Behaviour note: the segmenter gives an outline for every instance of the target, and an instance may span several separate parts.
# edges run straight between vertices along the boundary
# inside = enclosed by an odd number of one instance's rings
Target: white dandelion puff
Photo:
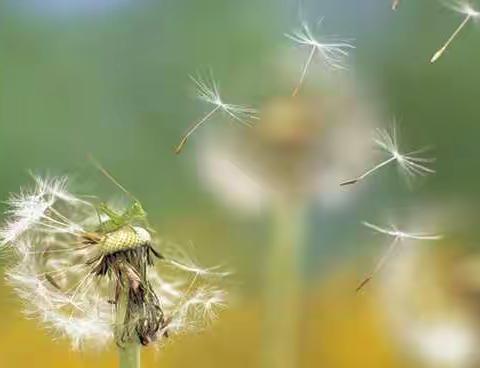
[[[310,66],[316,54],[318,54],[326,65],[334,69],[346,69],[345,60],[348,55],[350,50],[356,48],[350,43],[351,40],[332,37],[326,37],[321,40],[315,37],[309,26],[306,22],[302,22],[302,28],[292,33],[286,33],[285,36],[301,46],[305,46],[309,47],[310,51],[308,58],[304,65],[300,79],[293,93],[293,97],[297,95],[304,81]]]
[[[14,267],[7,271],[7,280],[24,303],[26,316],[37,319],[57,337],[66,337],[70,339],[73,348],[77,349],[88,343],[95,342],[89,346],[101,347],[112,341],[113,335],[111,326],[112,322],[111,307],[106,300],[102,299],[97,291],[93,288],[83,295],[74,298],[71,293],[61,290],[61,286],[67,287],[66,282],[70,279],[76,280],[81,277],[80,270],[73,266],[58,265],[50,268],[38,253],[27,253]],[[37,242],[42,240],[39,238],[24,238],[25,247],[29,249],[37,248]]]
[[[418,156],[418,155],[426,150],[426,148],[424,148],[406,153],[401,153],[400,151],[397,133],[395,125],[394,124],[390,132],[384,129],[377,129],[374,139],[374,143],[384,151],[389,154],[389,157],[357,177],[343,182],[339,185],[343,186],[357,183],[382,168],[396,162],[401,172],[407,175],[407,178],[411,178],[418,175],[423,176],[434,173],[436,171],[426,166],[436,160],[433,158],[426,158]]]
[[[171,242],[164,242],[158,239],[157,243],[162,243],[162,253],[166,258],[165,262],[173,267],[192,274],[201,276],[224,277],[231,275],[233,273],[229,271],[222,271],[223,267],[219,266],[210,267],[208,268],[200,266],[196,260],[180,246]],[[190,247],[193,247],[192,243]]]
[[[36,177],[34,190],[22,190],[21,194],[12,196],[8,203],[6,227],[2,231],[2,239],[16,255],[14,264],[7,272],[7,279],[24,303],[27,316],[37,319],[57,336],[69,338],[73,348],[100,347],[113,341],[120,346],[133,342],[144,345],[159,341],[175,333],[208,323],[215,318],[215,306],[222,304],[224,292],[214,286],[225,274],[213,268],[203,268],[191,262],[186,262],[187,257],[175,258],[163,255],[154,248],[154,241],[142,218],[135,218],[140,204],[136,203],[118,214],[106,205],[100,206],[85,201],[68,191],[66,178],[45,178]],[[132,220],[119,225],[110,219],[123,220],[128,216]],[[126,313],[120,313],[126,307]],[[103,211],[102,216],[96,211]]]
[[[251,121],[257,119],[258,114],[257,110],[246,106],[230,104],[224,102],[220,94],[220,90],[218,84],[214,79],[212,73],[209,80],[198,77],[196,78],[192,76],[190,77],[197,90],[197,97],[201,100],[213,105],[213,109],[206,114],[202,119],[192,125],[182,137],[176,148],[176,153],[179,154],[191,135],[202,126],[214,115],[218,112],[223,112],[233,120],[247,126],[251,125]]]
[[[169,325],[171,329],[177,332],[195,330],[201,329],[211,321],[217,319],[219,310],[223,309],[226,305],[226,293],[222,290],[210,287],[198,288],[194,293],[193,293],[187,297],[173,315]]]
[[[369,283],[376,274],[381,271],[387,261],[393,254],[399,244],[403,241],[433,241],[442,239],[443,236],[438,234],[423,233],[407,232],[399,230],[397,227],[392,225],[390,228],[384,228],[368,222],[363,222],[363,225],[381,234],[389,236],[392,240],[389,246],[385,252],[377,262],[375,267],[371,273],[360,283],[356,290],[359,291],[368,283]]]
[[[430,61],[432,63],[436,62],[443,54],[458,35],[471,19],[480,19],[480,12],[473,8],[468,1],[451,1],[447,3],[452,10],[465,16],[463,20],[447,40],[443,46],[435,52]]]
[[[4,246],[16,240],[33,227],[41,227],[52,231],[65,232],[74,232],[81,229],[57,212],[52,211],[54,205],[58,200],[62,200],[66,205],[71,205],[75,203],[86,203],[81,200],[70,195],[65,189],[67,182],[67,177],[46,177],[34,176],[34,180],[36,184],[33,190],[27,190],[23,189],[17,194],[12,194],[6,203],[8,207],[6,214],[8,218],[4,226],[0,227],[0,246]]]

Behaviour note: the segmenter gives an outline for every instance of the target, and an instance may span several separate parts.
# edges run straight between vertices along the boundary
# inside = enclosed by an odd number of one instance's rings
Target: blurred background
[[[203,265],[223,264],[236,272],[226,283],[233,299],[211,330],[177,339],[160,350],[149,348],[144,351],[144,367],[404,367],[479,367],[480,325],[480,230],[476,223],[480,201],[478,98],[480,52],[477,48],[480,30],[472,21],[439,62],[430,66],[429,58],[461,21],[461,16],[434,0],[403,0],[395,13],[389,0],[242,0],[2,0],[0,6],[0,199],[30,182],[27,170],[72,175],[77,191],[109,198],[120,193],[86,161],[90,152],[144,203],[152,223],[165,238],[187,246]],[[25,319],[13,291],[2,281],[0,288],[0,367],[116,367],[115,348],[108,352],[70,351],[68,341],[56,340],[36,321]],[[372,146],[371,133],[378,127],[388,127],[395,116],[405,151],[431,145],[437,174],[408,183],[391,166],[351,188],[339,188],[338,183],[359,174],[383,157]],[[212,68],[226,102],[252,106],[260,110],[260,119],[254,128],[243,128],[219,114],[196,133],[178,157],[172,151],[189,125],[210,110],[196,98],[188,75]],[[283,36],[299,26],[302,19],[314,24],[323,17],[319,34],[352,38],[356,46],[346,71],[332,71],[319,60],[314,61],[299,96],[290,98],[309,52]],[[442,241],[409,243],[401,247],[382,272],[359,294],[354,290],[392,240],[362,226],[361,221],[444,234]]]

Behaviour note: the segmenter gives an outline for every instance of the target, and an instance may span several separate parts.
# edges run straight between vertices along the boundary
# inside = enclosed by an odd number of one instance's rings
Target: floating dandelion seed
[[[441,235],[422,233],[409,233],[398,230],[394,225],[390,228],[383,228],[373,224],[366,222],[362,222],[365,226],[379,233],[387,235],[393,238],[393,239],[386,251],[378,261],[374,269],[359,285],[356,289],[357,292],[361,290],[365,285],[369,283],[376,274],[382,269],[386,262],[391,256],[395,250],[398,244],[405,240],[439,240],[443,237]]]
[[[34,190],[24,190],[8,199],[7,223],[0,231],[0,243],[14,251],[17,260],[7,273],[7,279],[24,302],[28,314],[37,318],[58,335],[70,338],[74,348],[80,348],[88,344],[98,347],[113,341],[121,348],[134,344],[148,345],[163,338],[201,325],[214,317],[216,307],[224,305],[225,293],[212,285],[213,279],[218,279],[226,274],[201,268],[177,251],[175,259],[155,249],[155,240],[146,226],[146,213],[138,200],[122,211],[112,209],[106,204],[97,205],[70,193],[67,189],[67,177],[53,178],[35,177]]]
[[[443,54],[452,42],[471,19],[478,19],[480,16],[480,12],[476,11],[468,2],[461,1],[463,2],[456,1],[452,7],[451,5],[451,9],[466,16],[458,27],[452,34],[448,39],[444,45],[434,54],[430,61],[432,63],[436,62]]]
[[[197,89],[199,99],[204,101],[214,106],[214,108],[200,120],[192,125],[182,137],[179,144],[177,146],[175,152],[179,155],[191,135],[199,128],[203,125],[216,113],[222,111],[228,115],[233,120],[245,125],[250,125],[252,119],[257,119],[257,110],[249,107],[224,103],[221,97],[218,85],[214,80],[212,75],[210,75],[210,81],[205,80],[200,77],[196,78],[190,77]]]
[[[425,148],[407,153],[400,153],[396,129],[395,125],[393,125],[391,133],[383,129],[376,129],[377,136],[374,139],[375,144],[388,153],[391,156],[375,166],[358,177],[345,181],[340,184],[342,186],[354,184],[364,179],[383,167],[395,162],[398,164],[399,169],[409,177],[413,177],[417,175],[425,175],[434,173],[436,171],[426,166],[426,164],[433,162],[435,158],[425,158],[416,156],[420,153],[426,150]]]
[[[322,42],[316,39],[306,22],[302,22],[302,28],[290,34],[285,34],[285,36],[300,45],[310,47],[310,53],[302,71],[300,79],[292,95],[296,97],[304,81],[314,57],[318,53],[327,65],[335,69],[345,69],[344,61],[348,54],[348,50],[356,48],[348,42],[352,40],[341,39],[329,37],[324,39]]]
[[[400,4],[400,0],[392,0],[392,10],[397,10]]]

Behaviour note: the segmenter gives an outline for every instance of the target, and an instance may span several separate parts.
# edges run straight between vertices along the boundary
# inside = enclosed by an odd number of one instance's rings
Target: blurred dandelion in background
[[[200,144],[198,153],[199,174],[207,187],[228,205],[242,210],[247,214],[266,214],[270,223],[270,245],[266,255],[264,277],[264,340],[263,365],[267,367],[298,367],[299,322],[302,311],[302,297],[303,283],[300,270],[304,252],[309,207],[316,202],[327,207],[340,205],[350,194],[345,192],[338,196],[338,173],[347,173],[361,157],[367,158],[371,153],[367,139],[375,114],[353,91],[348,89],[340,92],[329,89],[328,93],[305,97],[281,97],[273,98],[262,106],[257,125],[234,135],[224,130],[214,133]],[[339,137],[351,150],[344,150],[335,143]],[[347,102],[351,108],[347,111],[338,108]]]
[[[34,189],[22,189],[19,194],[12,194],[8,202],[6,225],[0,229],[0,242],[14,253],[16,262],[7,272],[7,279],[24,302],[27,315],[36,318],[57,336],[69,338],[73,348],[100,348],[114,341],[119,346],[122,367],[138,367],[140,359],[138,346],[164,342],[167,337],[202,327],[215,318],[217,309],[225,304],[225,292],[215,285],[226,274],[196,266],[187,256],[169,246],[159,252],[156,248],[156,244],[164,244],[149,227],[143,207],[136,201],[129,207],[113,209],[105,204],[95,204],[90,197],[73,194],[68,188],[68,177],[34,177]]]
[[[387,326],[400,349],[401,353],[414,360],[420,362],[422,367],[432,367],[465,368],[475,366],[479,357],[477,348],[480,341],[480,335],[477,328],[478,322],[478,285],[479,259],[478,254],[462,249],[450,249],[443,247],[406,247],[392,262],[392,272],[381,279],[377,296],[386,310]]]
[[[312,198],[326,207],[340,205],[354,194],[338,191],[338,178],[345,175],[352,170],[359,170],[365,161],[370,161],[374,155],[369,142],[370,130],[379,124],[374,108],[357,96],[352,86],[347,83],[341,92],[328,83],[320,89],[326,91],[311,96],[294,99],[283,97],[272,98],[261,107],[258,123],[252,128],[232,134],[224,129],[212,131],[200,140],[198,147],[198,174],[208,189],[227,205],[248,214],[259,214],[266,210],[281,196],[290,201],[301,201],[305,198]],[[349,105],[349,112],[340,108],[344,104]],[[335,144],[342,139],[343,145]]]

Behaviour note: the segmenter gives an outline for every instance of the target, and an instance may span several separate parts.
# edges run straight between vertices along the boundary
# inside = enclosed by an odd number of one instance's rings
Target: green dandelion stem
[[[136,341],[132,341],[125,343],[122,338],[125,333],[125,329],[129,327],[125,325],[126,316],[128,312],[128,289],[122,289],[118,297],[116,306],[115,337],[118,346],[119,362],[119,368],[141,368],[140,357],[140,344]]]
[[[264,340],[263,367],[294,368],[298,366],[298,346],[301,309],[301,257],[303,248],[305,219],[304,206],[298,203],[293,203],[292,198],[280,198],[275,205],[272,221],[272,242],[268,257],[266,268],[265,293]]]
[[[140,363],[140,352],[141,348],[138,343],[131,343],[124,347],[119,349],[119,358],[120,362],[119,367],[122,368],[140,368],[141,364]]]

